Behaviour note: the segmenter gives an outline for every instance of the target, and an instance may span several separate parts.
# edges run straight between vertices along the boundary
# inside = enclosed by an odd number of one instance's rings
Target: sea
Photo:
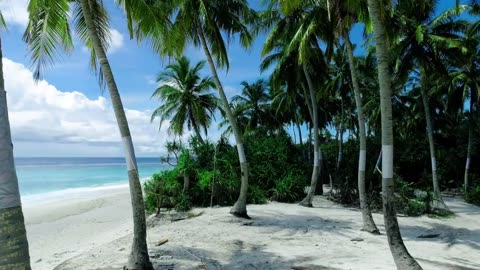
[[[128,184],[128,177],[125,159],[121,157],[103,158],[105,157],[93,157],[87,158],[83,157],[81,158],[16,158],[15,161],[20,191],[22,199],[26,199],[57,194],[75,193],[75,191],[85,191],[108,187],[109,186],[120,186]],[[147,180],[154,174],[166,169],[166,165],[161,163],[159,158],[137,158],[140,179],[143,182]]]

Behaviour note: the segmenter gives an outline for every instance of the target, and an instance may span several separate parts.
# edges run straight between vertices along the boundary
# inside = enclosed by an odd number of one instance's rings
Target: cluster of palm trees
[[[274,0],[267,1],[264,11],[254,11],[245,0],[173,0],[169,1],[117,0],[117,4],[124,9],[131,37],[149,44],[159,55],[176,58],[177,62],[168,66],[157,78],[160,85],[153,95],[164,103],[153,113],[152,119],[170,120],[172,133],[183,135],[185,124],[202,141],[215,116],[217,105],[225,121],[221,124],[234,136],[241,169],[241,186],[239,198],[231,210],[232,215],[247,217],[248,161],[243,144],[244,133],[262,126],[275,130],[290,125],[296,126],[301,141],[301,126],[307,124],[312,133],[313,150],[311,186],[301,205],[311,207],[321,168],[320,133],[329,125],[337,128],[341,143],[345,129],[355,134],[359,141],[358,168],[358,186],[364,230],[375,234],[379,233],[368,207],[365,183],[365,166],[367,158],[367,135],[381,136],[382,191],[385,226],[392,254],[398,269],[422,269],[403,244],[394,208],[393,131],[411,124],[411,120],[392,115],[392,110],[403,109],[423,114],[429,142],[435,208],[447,209],[441,197],[436,162],[434,114],[468,123],[469,132],[468,147],[465,151],[465,189],[470,188],[469,173],[474,138],[478,132],[478,112],[480,63],[478,53],[480,46],[480,22],[462,19],[461,14],[478,15],[480,10],[477,4],[455,6],[437,16],[437,0],[410,1]],[[126,269],[152,269],[146,241],[145,211],[133,144],[121,99],[106,53],[109,46],[109,16],[101,0],[30,0],[28,8],[30,18],[24,37],[30,49],[36,79],[40,79],[46,66],[53,63],[59,53],[73,50],[72,29],[91,52],[91,65],[97,73],[102,86],[108,89],[122,139],[128,170],[134,220],[134,238]],[[0,241],[7,244],[0,248],[0,269],[30,269],[26,236],[15,173],[2,72],[0,83]],[[261,71],[273,69],[267,81],[243,82],[243,92],[229,101],[216,70],[229,67],[227,41],[235,36],[242,46],[249,47],[257,33],[268,33],[262,51]],[[365,36],[363,57],[355,56],[355,50],[363,43],[353,44],[350,31],[356,25],[364,25]],[[203,49],[206,60],[193,65],[183,55],[188,44]],[[198,72],[208,63],[211,76],[201,77]],[[218,92],[218,97],[212,93],[213,88]],[[339,155],[337,168],[342,163]]]

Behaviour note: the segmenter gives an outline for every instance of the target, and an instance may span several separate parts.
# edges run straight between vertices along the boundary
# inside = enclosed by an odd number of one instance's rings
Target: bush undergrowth
[[[145,183],[145,200],[147,212],[155,212],[158,207],[167,208],[174,208],[178,211],[186,211],[193,206],[228,205],[233,205],[238,197],[240,188],[240,169],[236,147],[230,145],[224,137],[215,144],[208,142],[201,144],[194,138],[189,143],[188,147],[183,147],[179,152],[177,164],[173,168],[154,175],[150,180]],[[249,164],[249,180],[248,203],[261,204],[270,199],[283,202],[292,202],[299,201],[304,195],[303,189],[308,183],[310,169],[299,151],[291,141],[290,137],[284,132],[275,132],[257,131],[246,136],[244,143]],[[186,176],[188,180],[188,189],[184,191],[184,182]]]

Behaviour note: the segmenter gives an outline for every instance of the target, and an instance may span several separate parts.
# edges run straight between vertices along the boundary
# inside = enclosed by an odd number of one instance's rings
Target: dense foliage
[[[236,12],[244,25],[227,30],[215,25],[229,34],[239,33],[245,37],[248,26],[253,26],[252,34],[265,30],[268,34],[262,52],[261,71],[272,70],[268,77],[251,82],[241,82],[242,92],[227,102],[223,100],[216,108],[198,103],[195,108],[208,110],[211,115],[218,108],[223,119],[218,120],[225,136],[233,135],[234,128],[228,115],[229,109],[238,126],[235,143],[244,142],[249,168],[248,202],[261,203],[269,199],[291,202],[301,199],[311,174],[313,184],[312,164],[317,153],[314,142],[317,137],[313,134],[318,127],[321,161],[319,183],[333,183],[329,198],[348,205],[359,205],[359,150],[366,145],[365,182],[370,208],[381,209],[381,130],[382,124],[379,94],[378,61],[373,40],[365,39],[363,56],[354,55],[357,44],[350,40],[350,31],[353,24],[364,24],[367,36],[373,30],[366,5],[331,1],[331,7],[323,2],[298,1],[290,6],[287,2],[266,1],[265,10],[256,12],[248,8],[246,2],[241,1]],[[478,51],[480,44],[477,21],[464,20],[463,14],[478,16],[478,4],[462,5],[437,13],[437,2],[425,0],[413,5],[407,1],[394,5],[383,19],[394,57],[387,60],[392,78],[392,115],[397,211],[411,216],[430,212],[433,200],[442,201],[440,191],[447,189],[463,190],[467,201],[476,201],[476,187],[480,180],[480,169],[471,165],[467,171],[465,164],[478,164],[479,88],[475,82],[480,78]],[[204,142],[196,129],[196,138],[186,146],[176,146],[176,165],[170,170],[156,175],[146,184],[148,209],[153,211],[159,198],[150,194],[161,194],[163,206],[187,209],[193,205],[229,205],[234,203],[240,188],[240,166],[236,148],[222,138],[218,143]],[[186,30],[196,46],[200,45],[202,30],[211,21],[203,21],[191,6],[173,6],[169,12],[191,13],[198,24],[195,29],[189,24],[183,25],[173,16],[174,27],[170,31]],[[210,36],[207,30],[207,39],[212,41],[211,48],[220,68],[228,64],[226,46],[219,52],[215,46],[224,44],[222,38]],[[162,55],[179,56],[183,51],[172,50],[173,42],[156,48]],[[181,106],[189,103],[177,96],[170,103]],[[181,38],[175,41],[182,49],[188,40]],[[178,129],[190,125],[188,121],[178,121]],[[294,144],[287,134],[286,129],[296,139]],[[215,82],[221,96],[220,82]],[[216,2],[207,2],[216,8]]]
[[[236,149],[224,137],[215,144],[208,142],[201,144],[194,137],[189,143],[188,147],[182,147],[178,157],[178,162],[173,168],[154,175],[145,185],[147,210],[151,212],[156,211],[158,206],[180,210],[186,210],[193,206],[226,205],[232,205],[237,198],[240,185],[239,177],[239,164]],[[248,203],[265,203],[268,199],[286,202],[296,202],[303,196],[309,173],[309,169],[299,150],[295,147],[290,138],[284,131],[272,132],[263,130],[252,133],[245,137],[245,146],[250,165],[249,175],[250,179]],[[188,175],[189,181],[188,189],[184,190],[184,183],[185,175]]]

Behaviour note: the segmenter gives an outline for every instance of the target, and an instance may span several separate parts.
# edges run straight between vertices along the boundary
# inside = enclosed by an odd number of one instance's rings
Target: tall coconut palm
[[[335,26],[336,34],[340,37],[344,39],[352,83],[356,106],[358,122],[359,140],[360,144],[359,151],[358,176],[358,187],[360,203],[360,207],[362,211],[363,230],[379,235],[379,231],[374,222],[372,216],[370,209],[368,205],[365,183],[366,147],[366,123],[360,86],[359,77],[359,73],[354,55],[354,46],[350,39],[350,31],[354,23],[358,22],[360,18],[368,23],[368,12],[364,1],[342,1],[336,0],[331,3],[330,7]]]
[[[160,119],[160,128],[164,121],[169,120],[170,124],[170,130],[175,134],[181,136],[184,132],[184,126],[187,125],[188,130],[193,129],[200,143],[205,143],[199,130],[203,129],[206,135],[214,113],[217,107],[217,98],[209,91],[215,88],[215,83],[211,77],[205,77],[201,78],[199,74],[207,62],[201,61],[192,66],[187,58],[183,56],[177,59],[176,63],[168,65],[164,71],[158,75],[157,81],[160,85],[155,91],[152,96],[157,98],[164,103],[153,112],[151,120]]]
[[[249,8],[246,0],[228,0],[224,1],[204,0],[181,0],[177,1],[170,1],[172,9],[172,41],[165,43],[165,47],[158,51],[161,53],[174,54],[182,53],[185,49],[187,44],[191,43],[196,47],[202,48],[204,52],[220,97],[221,110],[224,111],[232,129],[236,144],[240,163],[241,177],[240,195],[230,211],[235,216],[248,218],[247,211],[248,175],[248,165],[243,142],[243,135],[238,126],[237,120],[234,115],[231,109],[222,84],[218,75],[217,68],[225,67],[229,69],[229,63],[225,40],[225,36],[229,39],[235,34],[239,34],[240,43],[245,47],[250,45],[253,39],[248,30],[245,21],[253,17],[254,11]],[[155,33],[146,33],[151,34],[155,35]]]
[[[223,86],[218,75],[217,68],[229,68],[229,63],[225,38],[229,39],[238,34],[241,45],[246,47],[250,45],[253,39],[249,32],[245,22],[254,18],[254,11],[249,8],[246,0],[227,0],[223,1],[207,0],[169,0],[171,1],[151,2],[149,7],[156,8],[162,4],[171,16],[165,19],[166,24],[170,24],[168,30],[160,30],[155,27],[149,27],[150,22],[144,19],[143,13],[135,13],[129,18],[135,25],[131,32],[136,34],[138,39],[143,39],[147,38],[152,41],[153,49],[162,55],[177,56],[182,54],[188,44],[192,44],[203,49],[220,97],[220,108],[225,114],[231,126],[235,138],[241,169],[241,185],[239,198],[232,208],[230,213],[236,216],[248,218],[246,206],[248,186],[248,165],[243,143],[243,135],[239,128],[226,96]],[[124,4],[126,10],[130,7]],[[119,2],[127,2],[127,0],[122,0]]]
[[[284,52],[283,54],[273,53],[265,58],[263,67],[276,62],[277,66],[272,75],[275,81],[275,77],[284,76],[283,71],[290,68],[296,68],[297,78],[302,78],[301,82],[305,91],[305,99],[313,124],[314,151],[313,164],[313,168],[310,187],[307,195],[300,205],[310,207],[315,193],[320,172],[319,139],[319,122],[317,92],[319,81],[312,81],[312,74],[316,78],[322,78],[326,73],[326,65],[323,58],[323,53],[318,44],[318,38],[330,41],[329,37],[322,34],[329,33],[320,27],[328,28],[329,24],[319,24],[318,20],[327,18],[327,10],[303,1],[294,5],[290,5],[290,1],[283,1],[278,4],[273,2],[270,7],[271,12],[268,14],[266,27],[271,29],[263,48],[262,53],[265,56],[280,49]],[[326,50],[329,51],[330,47],[329,45]],[[298,63],[292,66],[296,62]]]
[[[146,237],[146,228],[144,203],[134,148],[128,123],[118,88],[106,53],[110,41],[108,16],[101,0],[51,0],[47,1],[31,0],[28,7],[29,15],[29,22],[24,37],[31,51],[31,56],[35,66],[34,78],[39,79],[46,64],[52,63],[60,50],[69,51],[73,48],[73,44],[70,29],[70,4],[73,4],[73,25],[78,36],[90,50],[92,66],[99,72],[99,78],[107,86],[123,144],[128,172],[133,215],[134,235],[131,252],[125,269],[154,269],[149,259]]]
[[[471,159],[473,139],[475,131],[475,125],[474,116],[478,111],[478,106],[480,103],[480,87],[478,84],[480,77],[480,58],[479,54],[480,50],[480,34],[478,30],[480,29],[480,21],[476,21],[468,26],[460,40],[462,46],[452,49],[451,56],[451,64],[453,68],[449,71],[452,79],[451,96],[460,98],[453,98],[454,102],[452,107],[459,111],[463,111],[465,102],[469,104],[468,108],[469,112],[468,116],[469,128],[468,143],[466,155],[466,162],[464,176],[464,190],[466,195],[470,187],[469,175]],[[470,13],[478,15],[480,12],[480,6],[474,5]]]
[[[0,187],[0,243],[2,243],[0,249],[0,269],[31,269],[28,243],[22,209],[17,177],[15,168],[13,150],[8,113],[7,100],[7,94],[5,88],[2,58],[1,36],[0,38]],[[6,29],[6,24],[0,11],[0,30]]]
[[[268,87],[267,83],[262,78],[253,83],[249,83],[245,81],[241,82],[243,88],[241,94],[242,95],[237,95],[232,98],[232,102],[236,103],[243,108],[244,112],[249,119],[247,126],[247,130],[252,130],[256,128],[264,122],[267,113],[268,105],[267,103],[270,99],[268,91]]]
[[[395,51],[399,56],[397,68],[399,77],[406,76],[413,68],[417,68],[421,70],[422,80],[421,94],[425,113],[427,135],[430,149],[432,176],[432,180],[434,189],[433,196],[433,208],[439,210],[448,211],[448,208],[443,201],[441,194],[436,165],[436,154],[433,133],[433,123],[429,107],[429,101],[427,90],[431,87],[426,84],[430,73],[442,74],[447,75],[447,70],[442,59],[445,51],[451,48],[460,47],[461,43],[459,42],[460,36],[457,34],[464,29],[467,23],[463,21],[454,19],[460,12],[468,8],[468,6],[460,6],[447,10],[436,16],[434,16],[437,1],[431,0],[421,0],[423,1],[409,2],[403,2],[396,9],[399,19],[403,23],[398,24],[396,33],[399,37],[393,45]]]
[[[382,194],[384,218],[388,241],[395,263],[398,269],[422,269],[415,259],[410,255],[403,242],[399,228],[394,205],[394,195],[393,162],[393,139],[392,116],[392,100],[389,49],[389,45],[386,30],[384,24],[384,20],[386,13],[384,5],[378,0],[368,0],[368,8],[373,27],[376,47],[378,71],[378,77],[380,89],[382,145]]]

